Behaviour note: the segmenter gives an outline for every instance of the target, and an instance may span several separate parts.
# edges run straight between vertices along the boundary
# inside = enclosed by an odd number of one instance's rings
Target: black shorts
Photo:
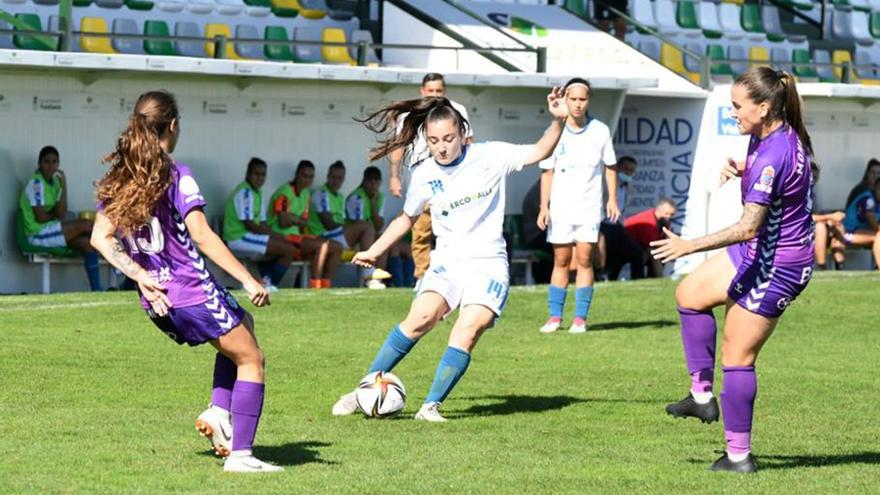
[[[610,10],[608,6],[612,7],[625,14],[629,15],[628,8],[628,0],[602,0],[593,2],[594,8],[594,18],[598,21],[614,20],[620,16]]]

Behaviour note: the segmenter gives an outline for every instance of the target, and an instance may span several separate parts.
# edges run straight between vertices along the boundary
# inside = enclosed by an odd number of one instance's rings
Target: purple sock
[[[231,407],[233,386],[235,382],[237,374],[237,367],[233,361],[221,353],[216,353],[211,403],[217,407],[229,411]]]
[[[714,316],[711,310],[705,311],[699,311],[678,307],[681,321],[681,333],[687,367],[692,379],[691,392],[711,392],[713,387],[716,343],[716,324]]]
[[[264,395],[264,384],[240,380],[236,380],[233,389],[231,407],[233,432],[234,430],[232,451],[250,450],[252,448],[262,410]]]
[[[752,425],[754,403],[757,392],[757,383],[754,365],[745,367],[723,367],[724,381],[721,402],[725,433],[728,446],[727,450],[729,454],[744,454],[750,452],[750,441]]]

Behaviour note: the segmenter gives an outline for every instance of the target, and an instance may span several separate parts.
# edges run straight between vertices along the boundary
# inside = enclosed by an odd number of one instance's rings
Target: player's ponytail
[[[750,99],[756,103],[767,102],[771,105],[767,117],[771,120],[783,120],[794,129],[797,133],[808,155],[813,156],[811,139],[806,129],[803,112],[803,104],[797,90],[794,76],[786,71],[778,71],[765,66],[751,68],[737,78],[733,84],[744,86]]]
[[[420,130],[429,122],[448,119],[452,119],[461,133],[465,134],[468,124],[466,120],[459,111],[455,109],[446,97],[428,97],[419,99],[393,102],[363,119],[354,119],[363,124],[374,133],[385,136],[379,139],[378,145],[370,149],[369,160],[375,161],[389,154],[395,149],[409,145],[416,139]],[[397,127],[400,116],[406,114],[399,132]]]
[[[124,233],[128,233],[147,222],[157,203],[165,193],[171,182],[171,159],[160,145],[160,138],[179,115],[174,95],[163,91],[156,91],[142,94],[137,101],[126,128],[118,138],[115,150],[104,157],[103,161],[110,164],[110,168],[97,185],[97,199],[103,204],[104,213],[115,227]]]

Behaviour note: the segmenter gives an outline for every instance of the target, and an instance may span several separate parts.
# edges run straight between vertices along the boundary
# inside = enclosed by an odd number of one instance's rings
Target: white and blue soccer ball
[[[365,376],[360,382],[356,390],[356,399],[359,407],[365,416],[375,418],[388,418],[396,416],[404,409],[406,400],[406,392],[403,382],[393,374],[389,372],[376,371]]]

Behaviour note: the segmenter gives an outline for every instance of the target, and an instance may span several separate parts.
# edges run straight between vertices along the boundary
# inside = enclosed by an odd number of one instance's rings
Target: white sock
[[[741,454],[733,454],[728,452],[727,455],[730,460],[734,462],[740,462],[744,460],[749,456],[750,452],[743,453]]]
[[[699,405],[704,405],[710,402],[713,397],[713,392],[697,392],[691,391],[691,395],[692,395],[696,403],[701,404]]]
[[[231,452],[229,457],[242,458],[246,457],[250,457],[254,454],[252,454],[252,450],[248,449],[247,450],[243,450],[233,451]]]

